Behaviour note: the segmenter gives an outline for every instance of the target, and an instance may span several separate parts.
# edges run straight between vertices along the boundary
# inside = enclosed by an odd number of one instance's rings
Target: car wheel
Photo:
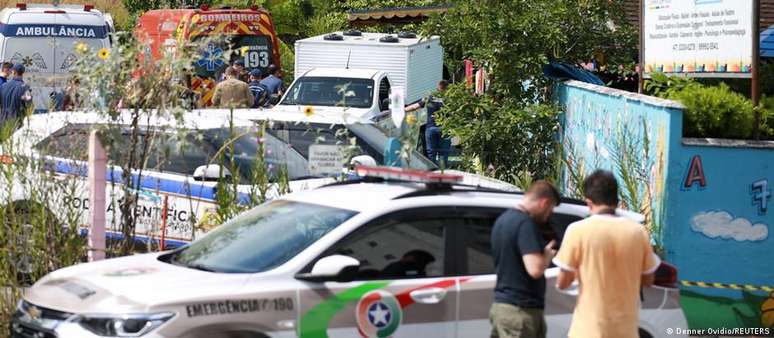
[[[641,328],[638,329],[639,337],[642,338],[653,338],[653,336],[649,333],[643,329]]]

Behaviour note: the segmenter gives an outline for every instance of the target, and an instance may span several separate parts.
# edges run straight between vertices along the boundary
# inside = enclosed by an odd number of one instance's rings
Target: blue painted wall
[[[671,149],[679,145],[674,133],[681,128],[682,118],[681,106],[669,101],[639,96],[635,94],[573,81],[572,85],[561,84],[556,87],[556,97],[563,109],[561,141],[565,160],[562,176],[562,189],[564,194],[580,197],[577,188],[584,176],[596,169],[610,170],[618,175],[623,187],[622,202],[627,209],[638,211],[650,217],[646,222],[655,240],[660,244],[662,237],[661,229],[664,223],[667,190],[665,185],[670,169],[667,164]],[[636,186],[627,186],[624,182],[637,182]]]
[[[737,284],[740,291],[731,286],[706,288],[689,285],[683,287],[682,303],[691,325],[698,328],[723,326],[730,327],[774,327],[774,259],[774,240],[769,232],[774,222],[771,185],[774,181],[774,148],[760,149],[745,147],[681,145],[674,153],[669,165],[674,170],[668,181],[670,192],[667,230],[664,244],[671,249],[668,259],[678,264],[681,280],[729,284]]]
[[[617,175],[624,191],[628,180],[638,182],[629,191],[639,192],[642,197],[635,199],[622,196],[627,208],[649,214],[648,225],[663,256],[678,268],[682,284],[681,300],[691,328],[746,327],[774,327],[774,240],[769,232],[774,222],[774,188],[774,144],[737,142],[724,140],[683,140],[682,135],[682,106],[673,102],[576,82],[568,82],[556,85],[556,100],[564,108],[563,132],[560,136],[566,162],[563,168],[561,189],[567,194],[574,194],[578,178],[598,168],[610,169]]]

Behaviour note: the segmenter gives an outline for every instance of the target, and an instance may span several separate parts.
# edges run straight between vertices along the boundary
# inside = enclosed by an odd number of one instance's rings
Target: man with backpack
[[[249,88],[252,93],[254,98],[254,102],[251,108],[258,108],[267,106],[269,96],[268,89],[266,86],[260,83],[262,79],[262,72],[258,69],[253,69],[249,74]]]

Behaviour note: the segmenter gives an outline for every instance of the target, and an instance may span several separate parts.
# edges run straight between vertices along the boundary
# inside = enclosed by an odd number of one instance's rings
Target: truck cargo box
[[[335,32],[335,38],[326,38],[329,34],[312,37],[296,41],[295,46],[295,75],[297,79],[313,68],[340,68],[381,70],[387,73],[394,87],[399,86],[405,89],[406,102],[413,102],[433,92],[442,78],[443,66],[443,50],[440,44],[440,38],[436,36],[428,37],[419,37],[415,35],[391,35],[393,39],[383,39],[389,34],[379,33],[365,33]]]

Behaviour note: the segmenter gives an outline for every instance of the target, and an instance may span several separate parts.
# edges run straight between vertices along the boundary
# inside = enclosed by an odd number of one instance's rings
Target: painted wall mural
[[[694,215],[691,219],[691,229],[710,238],[732,239],[736,241],[760,241],[765,240],[768,236],[768,226],[764,224],[752,224],[747,218],[736,218],[728,212],[724,211],[709,211],[705,212],[700,212]]]
[[[556,94],[564,109],[561,141],[563,145],[562,194],[581,198],[579,186],[586,175],[599,168],[610,170],[618,176],[621,184],[621,200],[624,207],[646,215],[646,225],[650,231],[657,247],[661,248],[662,228],[665,212],[664,198],[666,192],[667,162],[670,125],[676,122],[670,112],[674,109],[669,101],[655,100],[662,106],[656,106],[649,102],[642,102],[629,94],[605,88],[603,93],[594,92],[598,87],[579,83],[579,87],[558,86]]]
[[[612,170],[621,182],[622,197],[628,208],[647,214],[650,230],[661,249],[660,255],[678,268],[681,285],[681,302],[691,329],[730,327],[774,327],[774,240],[769,233],[774,223],[774,214],[770,207],[773,198],[770,183],[774,178],[774,143],[750,145],[739,141],[682,139],[682,112],[680,106],[672,102],[577,82],[556,85],[556,99],[565,111],[561,140],[566,158],[562,172],[562,189],[565,194],[577,193],[577,186],[584,175],[598,168]]]
[[[773,327],[771,308],[774,285],[774,269],[770,263],[774,258],[774,242],[769,233],[774,221],[774,213],[767,212],[772,195],[767,181],[774,178],[774,147],[749,147],[744,144],[716,141],[712,143],[699,140],[685,140],[675,150],[675,158],[669,162],[671,167],[684,168],[684,176],[676,180],[671,192],[669,225],[671,235],[665,239],[665,245],[676,249],[669,259],[679,265],[680,277],[684,281],[681,303],[692,327],[700,328],[717,327]]]

